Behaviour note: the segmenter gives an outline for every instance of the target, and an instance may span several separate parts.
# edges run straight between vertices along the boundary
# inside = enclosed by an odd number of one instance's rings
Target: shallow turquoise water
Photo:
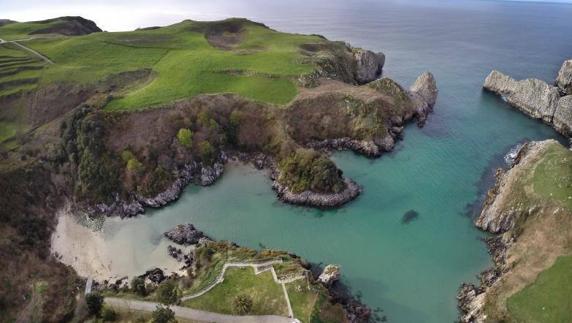
[[[200,14],[193,18],[218,18],[226,16],[246,16],[266,23],[277,30],[322,34],[332,39],[343,39],[355,45],[385,52],[388,56],[385,73],[407,85],[426,69],[435,73],[440,90],[438,103],[425,128],[407,127],[404,138],[394,152],[373,161],[350,153],[338,153],[333,157],[344,172],[364,186],[365,192],[358,200],[339,210],[326,212],[282,205],[275,200],[268,178],[248,167],[231,168],[215,186],[207,188],[189,187],[179,201],[168,207],[125,222],[113,218],[104,225],[106,241],[124,263],[125,273],[141,271],[151,265],[146,255],[159,247],[162,232],[176,224],[191,222],[216,239],[227,239],[246,246],[257,247],[262,244],[268,247],[286,249],[315,262],[342,264],[343,278],[372,307],[381,307],[392,322],[453,322],[457,316],[455,295],[460,282],[470,280],[490,263],[487,253],[467,214],[467,204],[474,202],[482,191],[479,186],[483,177],[511,146],[525,139],[560,138],[548,127],[509,108],[499,99],[481,92],[482,81],[493,67],[517,77],[534,76],[552,82],[562,61],[572,56],[572,45],[569,32],[572,28],[572,6],[567,5],[486,1],[438,1],[416,4],[412,2],[336,1],[321,2],[293,0],[284,5],[253,1],[216,2],[209,6],[202,3]],[[402,215],[411,208],[420,213],[419,218],[407,224],[401,224]]]

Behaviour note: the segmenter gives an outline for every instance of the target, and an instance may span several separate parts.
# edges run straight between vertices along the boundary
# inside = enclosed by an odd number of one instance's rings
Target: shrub
[[[131,282],[131,289],[137,294],[141,296],[146,296],[147,294],[146,285],[145,287],[145,282],[144,278],[140,277],[134,277]]]
[[[251,297],[243,294],[244,295],[239,295],[234,298],[233,303],[233,309],[236,314],[240,315],[244,315],[250,313],[252,309],[253,305],[253,301]]]
[[[216,152],[214,147],[207,141],[202,141],[199,145],[199,153],[201,160],[202,161],[208,164],[212,164],[215,160],[216,156]]]
[[[156,293],[158,301],[165,304],[174,304],[178,302],[179,298],[179,290],[175,282],[171,280],[167,280],[160,284]]]
[[[312,150],[306,149],[297,149],[294,153],[282,160],[279,164],[280,175],[278,179],[280,183],[289,187],[290,190],[296,193],[308,190],[316,192],[338,192],[344,189],[345,185],[342,178],[342,173],[333,162],[321,154]]]
[[[118,316],[116,312],[111,308],[107,307],[104,307],[101,313],[101,317],[104,322],[112,322],[116,320]]]
[[[103,296],[98,293],[90,293],[85,296],[85,298],[89,314],[92,315],[96,315],[94,316],[99,317],[102,309],[103,303]]]
[[[189,148],[192,146],[192,138],[193,134],[191,130],[186,128],[182,128],[178,131],[177,135],[177,139],[182,146]]]
[[[155,323],[169,323],[176,322],[175,318],[175,314],[169,307],[165,307],[160,305],[158,305],[155,310],[152,314],[152,322]]]

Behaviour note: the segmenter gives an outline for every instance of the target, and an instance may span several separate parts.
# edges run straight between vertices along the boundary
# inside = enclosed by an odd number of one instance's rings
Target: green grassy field
[[[257,315],[287,315],[287,306],[281,286],[274,281],[269,271],[255,275],[253,268],[230,268],[226,271],[224,281],[203,296],[184,302],[183,305],[196,309],[228,314],[233,314],[233,301],[237,295],[247,295],[251,297],[253,301],[253,308],[250,314]]]
[[[507,300],[507,307],[512,317],[515,322],[569,322],[572,311],[572,256],[563,256],[558,258],[554,265],[540,274],[535,282],[514,295]]]
[[[68,82],[93,84],[113,74],[147,68],[153,69],[152,79],[115,97],[106,108],[110,110],[127,110],[154,106],[205,93],[235,93],[251,99],[274,104],[284,104],[293,99],[297,92],[294,79],[313,70],[314,66],[300,52],[300,44],[325,42],[321,37],[281,33],[245,20],[232,19],[221,22],[208,23],[188,21],[157,29],[110,33],[104,32],[82,36],[37,38],[22,43],[53,60],[56,64],[45,67],[39,77],[40,86],[55,82]],[[0,27],[0,39],[20,39],[39,25],[32,23],[17,23]],[[208,41],[206,36],[218,32],[218,37],[228,42],[228,48],[221,48]],[[0,76],[0,83],[5,80]]]
[[[555,200],[559,202],[564,206],[572,210],[572,152],[561,145],[551,145],[536,168],[534,173],[533,182],[534,191],[544,198]]]

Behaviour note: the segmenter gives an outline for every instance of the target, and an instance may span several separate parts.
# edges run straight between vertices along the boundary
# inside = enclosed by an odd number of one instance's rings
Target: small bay
[[[498,69],[517,78],[534,77],[552,82],[563,60],[571,57],[572,5],[494,1],[289,1],[285,4],[228,0],[202,4],[193,19],[214,19],[232,16],[243,16],[265,23],[276,30],[321,34],[331,39],[348,41],[353,45],[384,52],[387,56],[385,74],[408,86],[425,69],[434,73],[440,90],[437,104],[424,129],[410,124],[396,150],[374,161],[348,152],[335,153],[333,158],[346,175],[363,185],[364,193],[357,200],[338,210],[323,211],[285,205],[277,202],[265,175],[247,166],[231,166],[215,186],[204,188],[189,186],[177,202],[133,219],[107,219],[103,225],[102,233],[109,253],[119,274],[141,273],[159,261],[169,261],[162,233],[178,223],[192,223],[213,238],[228,240],[250,247],[263,246],[288,250],[314,262],[341,264],[344,280],[372,308],[380,307],[391,322],[453,322],[457,316],[455,295],[460,282],[475,280],[475,275],[491,263],[481,239],[484,235],[473,227],[468,207],[484,193],[483,179],[493,166],[501,165],[503,156],[514,145],[524,140],[561,139],[552,129],[513,110],[501,100],[480,90],[484,79],[492,69]],[[418,214],[414,220],[403,222],[404,214],[412,209]]]

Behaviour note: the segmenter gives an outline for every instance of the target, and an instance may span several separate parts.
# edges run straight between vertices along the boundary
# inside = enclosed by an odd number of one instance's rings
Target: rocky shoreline
[[[512,106],[534,119],[539,119],[550,125],[557,131],[563,135],[568,137],[572,137],[572,60],[567,60],[563,64],[559,72],[554,85],[550,85],[542,80],[534,79],[527,79],[518,81],[498,71],[494,70],[489,74],[485,80],[483,87],[486,90],[499,95]]]
[[[496,179],[494,186],[488,192],[480,213],[474,221],[474,225],[484,231],[494,235],[483,239],[487,246],[488,252],[493,262],[493,266],[485,270],[478,275],[479,284],[463,283],[460,288],[457,295],[458,305],[461,314],[460,321],[465,323],[484,322],[486,317],[483,312],[488,290],[512,268],[507,261],[507,253],[516,240],[518,233],[513,232],[517,221],[523,212],[513,209],[506,210],[503,206],[505,200],[510,199],[510,192],[508,188],[517,177],[522,176],[514,170],[521,164],[528,163],[545,147],[546,143],[554,142],[549,140],[544,142],[531,142],[519,145],[510,151],[506,156],[511,162],[508,169],[498,169],[495,175]],[[524,210],[524,213],[531,213],[535,210]]]
[[[121,200],[117,195],[114,202],[110,204],[100,203],[92,206],[88,205],[79,204],[74,207],[78,211],[86,213],[91,216],[103,215],[108,216],[133,217],[144,213],[146,207],[153,208],[159,208],[178,199],[186,186],[192,182],[196,182],[198,185],[207,186],[214,184],[218,178],[222,177],[224,170],[224,164],[228,158],[222,152],[217,161],[211,166],[204,166],[200,163],[194,162],[186,165],[178,170],[175,175],[176,179],[166,190],[153,197],[148,198],[138,195],[134,195],[132,201]]]

